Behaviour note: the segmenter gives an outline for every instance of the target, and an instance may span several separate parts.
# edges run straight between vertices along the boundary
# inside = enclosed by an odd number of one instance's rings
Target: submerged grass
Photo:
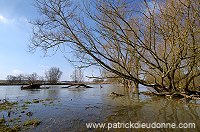
[[[21,127],[17,125],[13,127],[12,128],[7,125],[0,125],[0,132],[17,132],[21,130]]]
[[[10,127],[7,123],[6,125],[6,121],[4,117],[2,118],[0,118],[0,132],[17,132],[21,130],[21,126],[19,125],[18,124],[12,127]]]
[[[24,123],[20,125],[19,123],[18,125],[18,123],[11,127],[10,125],[5,122],[8,122],[4,119],[6,118],[0,118],[0,132],[15,132],[22,131],[32,126],[33,127],[38,127],[36,126],[40,125],[41,121],[37,119],[33,119],[25,121]],[[10,119],[9,122],[13,122],[14,121],[19,119],[12,119],[12,121]]]
[[[36,127],[37,126],[41,123],[41,121],[37,119],[31,119],[33,120],[29,120],[25,122],[24,122],[23,126],[28,126],[26,127],[32,126]]]
[[[24,123],[21,121],[22,113],[25,113],[25,111],[21,111],[27,109],[28,109],[30,105],[33,105],[35,103],[45,102],[50,101],[50,99],[38,100],[40,99],[27,100],[22,102],[21,101],[19,105],[18,102],[11,102],[6,99],[2,99],[1,101],[0,99],[0,112],[2,113],[3,117],[0,117],[0,132],[16,132],[26,130],[31,128],[32,127],[37,127],[41,122],[41,121],[37,119],[33,119],[25,121]],[[27,115],[28,116],[32,116],[32,112],[29,112],[23,115],[23,116]],[[19,114],[17,118],[16,115],[16,114]],[[12,113],[14,110],[15,114]],[[13,115],[14,117],[14,118],[12,117]],[[15,108],[17,109],[14,109]]]
[[[48,105],[53,105],[55,100],[56,99],[49,98],[45,98],[47,99],[41,99],[25,100],[19,103],[18,105],[18,102],[11,102],[6,99],[0,100],[0,112],[2,112],[4,113],[2,118],[0,118],[0,132],[16,132],[25,130],[29,129],[33,127],[37,127],[42,122],[38,119],[31,119],[21,123],[22,115],[23,114],[23,116],[26,115],[30,117],[34,113],[30,112],[25,112],[26,109],[29,109],[30,105],[32,105],[40,103],[45,106]],[[16,114],[19,114],[19,116],[13,118],[14,114],[13,115],[12,111],[15,111]],[[8,114],[10,115],[8,117],[7,113]],[[16,109],[13,108],[17,107],[16,108]],[[27,113],[25,114],[22,113]],[[6,112],[7,114],[5,114]]]
[[[26,101],[23,103],[28,104],[32,104],[32,102],[30,101]]]
[[[0,118],[0,124],[2,124],[6,122],[5,119],[6,118]]]
[[[19,103],[15,102],[10,102],[6,100],[4,102],[0,102],[0,111],[11,109],[16,105]]]

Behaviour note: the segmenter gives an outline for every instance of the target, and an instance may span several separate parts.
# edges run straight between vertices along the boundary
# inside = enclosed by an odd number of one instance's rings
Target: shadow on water
[[[48,102],[40,101],[36,103],[29,104],[27,110],[23,110],[26,112],[30,111],[34,114],[31,118],[35,118],[40,119],[42,123],[37,127],[25,131],[69,131],[96,131],[108,130],[106,129],[86,129],[86,123],[115,123],[117,122],[126,123],[131,121],[133,123],[137,122],[148,123],[155,123],[153,122],[162,123],[195,123],[197,129],[189,129],[191,131],[195,131],[200,129],[200,106],[194,103],[190,103],[186,104],[178,101],[155,97],[151,97],[140,94],[141,95],[136,95],[132,94],[129,90],[122,87],[118,85],[103,85],[103,89],[98,85],[91,85],[95,88],[84,89],[86,88],[68,88],[64,89],[60,87],[62,86],[51,87],[48,89],[41,89],[36,91],[22,90],[18,87],[0,87],[0,99],[7,98],[14,101],[19,101],[19,105],[23,105],[25,101],[30,101],[30,103],[33,99],[44,100],[50,100],[51,104],[45,104]],[[189,131],[188,129],[125,129],[117,129],[119,131],[136,131],[134,130],[143,131],[178,131]],[[110,92],[115,92],[120,94],[124,94],[126,96],[118,97],[114,97],[110,96]],[[22,115],[22,121],[30,117],[23,117]],[[147,90],[143,86],[141,89],[142,91]],[[5,112],[0,111],[0,115]],[[113,129],[114,132],[116,129]]]

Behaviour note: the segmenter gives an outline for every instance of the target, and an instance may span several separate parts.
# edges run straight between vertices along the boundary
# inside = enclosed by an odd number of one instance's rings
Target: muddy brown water
[[[175,124],[184,123],[195,123],[195,129],[192,128],[188,129],[138,129],[135,128],[131,129],[109,129],[112,131],[182,131],[196,131],[200,130],[200,106],[198,101],[193,101],[189,103],[183,103],[177,100],[173,100],[155,97],[149,97],[141,94],[138,96],[132,94],[127,90],[118,85],[103,84],[101,89],[100,85],[90,85],[95,88],[62,88],[62,86],[52,86],[48,89],[30,90],[21,90],[20,86],[0,86],[0,99],[7,99],[10,101],[17,101],[19,107],[12,110],[11,117],[6,117],[7,111],[0,111],[0,119],[3,115],[7,118],[15,118],[20,116],[19,124],[27,120],[32,119],[38,119],[42,122],[39,126],[28,129],[22,130],[25,131],[35,132],[48,131],[52,132],[79,131],[107,131],[107,128],[103,129],[90,129],[86,128],[86,123],[127,123],[131,122],[134,123],[138,122],[145,123],[177,123]],[[120,97],[113,97],[108,95],[113,91],[122,94],[127,95]],[[33,115],[29,117],[25,114],[32,111]],[[147,89],[141,86],[140,89],[142,91],[146,91]],[[32,101],[35,100],[39,100],[39,103],[34,103]],[[24,109],[22,109],[23,105],[27,107]],[[28,102],[32,102],[32,103],[27,104],[24,102]],[[11,125],[15,123],[10,123]]]

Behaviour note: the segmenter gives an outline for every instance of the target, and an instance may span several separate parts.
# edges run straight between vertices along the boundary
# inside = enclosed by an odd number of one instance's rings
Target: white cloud
[[[38,66],[40,70],[39,73],[40,74],[42,75],[43,74],[51,67],[46,65],[40,64]]]
[[[3,17],[5,16],[0,15],[0,23],[8,23],[8,22],[7,18]]]
[[[6,24],[10,24],[15,23],[16,20],[12,18],[9,18],[0,14],[0,23]]]
[[[0,23],[7,24],[21,25],[25,26],[29,26],[29,22],[28,22],[27,18],[23,17],[17,17],[9,18],[5,16],[0,14]]]
[[[24,72],[20,70],[16,69],[14,69],[13,71],[12,69],[12,74],[17,75],[25,73]]]
[[[38,66],[42,69],[46,69],[44,70],[49,69],[49,66],[41,64],[39,65]]]

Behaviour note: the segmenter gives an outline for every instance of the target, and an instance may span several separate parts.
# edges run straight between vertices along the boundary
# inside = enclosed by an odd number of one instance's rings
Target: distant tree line
[[[98,83],[104,82],[104,79],[93,79],[93,82]]]
[[[53,67],[51,68],[45,72],[45,76],[44,77],[42,76],[37,75],[37,73],[27,74],[12,75],[8,75],[6,79],[9,84],[25,83],[31,84],[38,83],[42,83],[47,82],[53,84],[57,83],[61,77],[62,73],[62,72],[59,68],[55,67]]]
[[[36,74],[38,73],[33,73],[31,74],[26,74],[12,75],[8,75],[6,79],[7,79],[7,82],[12,84],[13,83],[30,83],[28,84],[35,83],[41,81],[42,82],[43,81],[43,77],[40,77]]]

